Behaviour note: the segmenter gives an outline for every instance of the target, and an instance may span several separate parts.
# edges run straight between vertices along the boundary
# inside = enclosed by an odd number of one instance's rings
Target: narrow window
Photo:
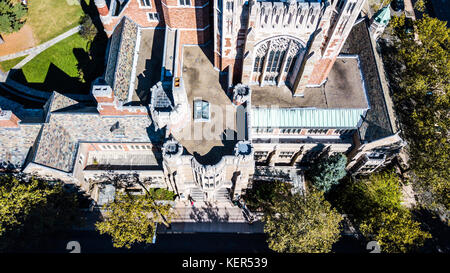
[[[159,21],[159,18],[158,13],[154,12],[152,12],[148,13],[149,22],[150,21]]]
[[[259,68],[259,72],[261,73],[262,71],[265,59],[265,56],[261,57]]]
[[[144,7],[151,7],[151,0],[140,0],[141,6]]]
[[[260,58],[258,55],[255,59],[254,68],[253,72],[258,72],[259,66]]]
[[[270,72],[271,67],[273,60],[274,55],[274,51],[271,51],[269,55],[269,57],[267,67],[266,72]]]
[[[286,72],[288,72],[290,65],[292,61],[292,56],[289,56],[286,62],[285,71]]]
[[[283,51],[280,57],[276,68],[276,72],[280,72],[281,67],[283,63],[283,61],[286,51]]]
[[[293,71],[295,64],[297,60],[297,56],[293,57],[293,58],[290,64],[290,66],[288,72],[289,70],[288,74],[290,75]]]
[[[276,51],[274,59],[272,62],[271,72],[275,72],[277,64],[278,64],[278,62],[280,55],[280,51]]]

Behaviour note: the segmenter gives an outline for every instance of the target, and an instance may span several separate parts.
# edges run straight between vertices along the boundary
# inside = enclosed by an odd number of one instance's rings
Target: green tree
[[[317,159],[317,161],[306,174],[316,188],[327,193],[333,186],[338,184],[339,182],[346,174],[345,165],[346,167],[347,160],[346,156],[340,153],[329,156],[325,154]]]
[[[352,215],[356,223],[365,237],[369,240],[375,240],[380,244],[382,252],[407,252],[412,251],[423,245],[426,238],[430,238],[429,234],[421,230],[420,223],[412,219],[412,213],[401,205],[401,193],[400,180],[396,174],[392,171],[388,172],[373,174],[367,178],[359,180],[349,180],[341,186],[339,190],[334,193],[340,210],[348,214]]]
[[[368,178],[364,178],[356,180],[352,180],[348,179],[340,188],[333,193],[334,197],[339,208],[349,214],[355,215],[355,217],[360,218],[367,216],[368,212],[377,211],[372,209],[377,208],[380,210],[387,209],[392,207],[399,208],[401,203],[400,181],[397,175],[392,171],[387,171],[387,172],[371,174]]]
[[[339,224],[342,220],[342,216],[325,200],[322,193],[318,191],[313,191],[305,195],[297,193],[292,195],[287,187],[278,192],[280,192],[279,196],[275,198],[273,209],[264,216],[265,225],[264,230],[268,237],[268,243],[270,248],[278,252],[297,253],[319,253],[330,252],[333,244],[340,238]]]
[[[413,172],[414,186],[425,193],[430,192],[433,198],[431,205],[443,205],[446,209],[450,209],[450,168],[448,168],[450,145],[448,139],[448,133],[450,129],[449,98],[450,54],[450,31],[445,22],[432,18],[425,14],[421,19],[412,22],[413,31],[407,31],[408,25],[408,19],[404,16],[392,18],[391,23],[394,38],[393,53],[384,55],[389,63],[387,73],[390,77],[390,84],[393,88],[394,100],[402,126],[403,137],[407,140],[410,159],[409,163]]]
[[[378,242],[382,252],[393,253],[404,253],[413,251],[422,246],[427,238],[431,238],[431,235],[420,228],[420,223],[413,220],[410,211],[404,208],[391,208],[386,210],[380,211],[370,218],[362,222],[360,226],[361,232],[370,240],[374,240]]]
[[[285,184],[284,182],[276,181],[252,180],[252,187],[246,190],[245,195],[242,196],[245,201],[248,208],[253,211],[269,211],[273,207],[273,203],[281,188],[286,187],[291,188],[291,184]]]
[[[50,183],[41,179],[33,178],[28,182],[24,179],[3,174],[0,178],[0,240],[1,244],[0,248],[12,248],[34,247],[33,243],[38,243],[40,238],[71,227],[75,224],[79,224],[80,212],[78,209],[78,203],[75,194],[69,193],[63,190],[62,183]]]
[[[84,14],[80,19],[80,28],[79,32],[82,37],[90,43],[93,41],[96,36],[98,32],[97,28],[95,26],[92,21],[92,20],[88,14]]]
[[[10,0],[0,0],[0,33],[6,33],[6,34],[14,32],[19,31],[21,27],[25,24],[25,17],[27,13],[27,8],[20,3],[13,4]]]
[[[114,247],[123,247],[130,248],[132,244],[142,242],[151,243],[157,222],[162,222],[167,225],[172,215],[170,209],[172,205],[156,203],[148,194],[140,196],[133,195],[117,192],[116,197],[114,201],[104,206],[106,211],[104,221],[96,222],[96,227],[101,234],[109,234],[112,238]]]

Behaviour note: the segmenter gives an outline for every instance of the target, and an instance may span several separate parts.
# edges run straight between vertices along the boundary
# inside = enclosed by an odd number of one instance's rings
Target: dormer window
[[[148,20],[150,21],[154,21],[158,22],[159,21],[159,17],[158,13],[154,12],[150,12],[146,14],[148,14]]]
[[[179,0],[179,5],[182,6],[191,6],[191,0]]]
[[[151,2],[151,0],[139,0],[140,4],[141,7],[150,8],[152,7]]]

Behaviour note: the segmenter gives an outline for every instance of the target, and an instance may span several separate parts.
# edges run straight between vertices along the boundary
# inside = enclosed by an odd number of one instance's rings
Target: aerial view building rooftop
[[[404,143],[397,133],[379,78],[367,23],[359,17],[363,1],[231,1],[193,1],[188,5],[180,6],[173,0],[162,0],[162,6],[152,1],[113,1],[95,0],[105,32],[109,37],[106,55],[106,67],[103,75],[93,82],[91,90],[92,104],[70,98],[55,90],[42,109],[29,110],[2,97],[0,101],[0,158],[4,168],[16,168],[28,173],[52,176],[78,184],[98,197],[100,189],[92,188],[96,177],[109,170],[138,173],[141,177],[154,178],[152,187],[164,187],[174,191],[181,200],[190,199],[229,202],[243,193],[258,166],[300,168],[321,153],[345,153],[349,159],[347,169],[353,173],[369,173],[391,161]]]

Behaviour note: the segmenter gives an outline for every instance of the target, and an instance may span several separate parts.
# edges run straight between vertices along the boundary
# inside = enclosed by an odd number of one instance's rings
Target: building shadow
[[[214,53],[213,51],[214,47],[212,38],[212,34],[213,26],[215,25],[213,13],[213,6],[211,2],[204,8],[196,8],[195,11],[196,25],[198,29],[205,29],[202,31],[197,31],[197,40],[200,47],[211,63],[214,67]],[[202,1],[199,3],[205,3],[208,1]]]
[[[224,155],[233,155],[235,145],[238,141],[237,137],[238,137],[236,131],[229,129],[225,129],[221,136],[221,141],[224,146],[214,146],[207,154],[201,155],[196,152],[193,153],[193,155],[198,162],[203,165],[214,165],[220,162]]]
[[[223,214],[223,215],[219,213],[219,208],[215,206],[208,202],[205,202],[206,206],[207,207],[197,207],[193,206],[191,210],[193,210],[192,211],[189,216],[190,218],[196,222],[228,222],[229,218],[229,214],[225,207],[225,214]]]
[[[150,100],[150,90],[156,83],[160,81],[161,77],[162,59],[164,47],[164,42],[165,30],[155,29],[153,36],[151,49],[150,58],[145,60],[145,67],[144,71],[137,76],[137,81],[136,94],[139,98],[142,104],[148,104]],[[145,50],[141,54],[140,58],[144,58]],[[146,42],[141,40],[141,43]]]
[[[72,77],[68,75],[54,64],[50,62],[49,68],[46,74],[44,81],[40,83],[32,82],[28,82],[24,74],[22,69],[15,70],[10,72],[10,76],[12,80],[16,81],[29,87],[35,89],[42,91],[49,92],[56,91],[63,94],[66,93],[88,94],[89,92],[90,84],[86,82],[83,83],[78,77]]]
[[[87,4],[85,0],[80,0],[80,4],[82,9],[91,19],[98,32],[93,41],[89,45],[89,51],[87,52],[81,48],[74,48],[73,53],[78,62],[77,68],[81,73],[81,77],[71,77],[52,63],[50,63],[45,79],[42,83],[30,82],[26,79],[23,69],[11,70],[10,75],[11,79],[34,89],[49,92],[56,91],[63,94],[67,93],[72,94],[89,94],[92,81],[103,74],[105,59],[105,54],[108,40],[100,20],[94,1]]]

